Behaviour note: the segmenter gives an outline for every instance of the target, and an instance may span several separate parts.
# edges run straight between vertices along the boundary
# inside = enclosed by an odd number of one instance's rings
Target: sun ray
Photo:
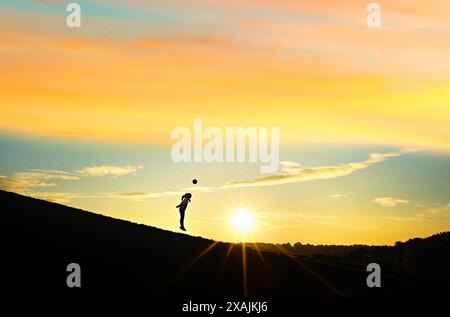
[[[248,295],[248,290],[247,271],[247,266],[246,247],[246,243],[244,242],[243,241],[241,245],[242,247],[242,261],[243,279],[243,291],[244,297],[247,297]]]
[[[261,261],[263,264],[266,270],[269,271],[269,268],[266,261],[265,260],[263,254],[261,250],[257,244],[257,243],[254,242],[252,243],[254,247],[256,252],[261,260]]]
[[[227,250],[224,260],[224,264],[226,264],[231,253],[233,249],[234,245],[235,244],[231,243],[230,244]]]
[[[230,243],[227,249],[227,251],[225,255],[224,260],[220,268],[221,275],[224,270],[228,261],[228,259],[230,256],[233,249],[234,245],[233,243]]]

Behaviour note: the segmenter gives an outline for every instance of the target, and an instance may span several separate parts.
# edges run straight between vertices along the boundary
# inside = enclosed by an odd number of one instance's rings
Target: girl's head
[[[182,198],[185,198],[186,197],[190,199],[192,196],[192,194],[191,193],[187,193],[183,195]]]

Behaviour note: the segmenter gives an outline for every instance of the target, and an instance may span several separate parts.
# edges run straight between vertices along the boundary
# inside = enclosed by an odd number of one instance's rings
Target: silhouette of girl
[[[180,229],[184,231],[186,231],[184,224],[185,211],[188,205],[191,200],[189,199],[192,197],[191,193],[185,193],[181,198],[181,203],[175,207],[178,208],[179,208],[180,216]]]

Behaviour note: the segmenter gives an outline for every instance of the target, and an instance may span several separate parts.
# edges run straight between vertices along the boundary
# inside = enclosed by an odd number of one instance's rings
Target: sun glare
[[[232,225],[235,230],[243,233],[248,232],[253,228],[254,224],[254,215],[246,208],[237,208],[232,216],[231,221]]]

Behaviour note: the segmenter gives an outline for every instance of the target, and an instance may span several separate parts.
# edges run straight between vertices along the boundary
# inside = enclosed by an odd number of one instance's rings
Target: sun
[[[234,229],[239,232],[244,233],[248,232],[252,230],[255,222],[254,215],[247,209],[249,208],[237,208],[233,214],[231,219],[231,223]]]

